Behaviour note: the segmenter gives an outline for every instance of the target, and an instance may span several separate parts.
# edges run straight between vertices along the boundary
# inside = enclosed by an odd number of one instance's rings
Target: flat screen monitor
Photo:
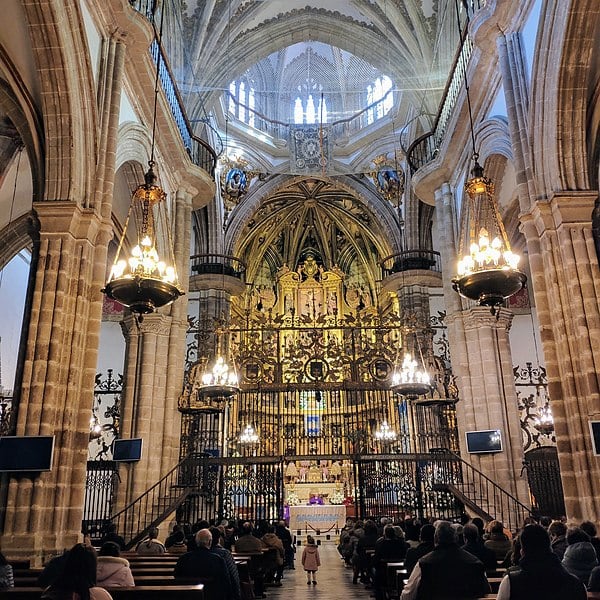
[[[4,436],[0,438],[0,472],[35,472],[50,471],[52,467],[54,444],[54,436]]]
[[[600,455],[600,421],[591,421],[589,422],[591,438],[593,446],[593,451],[595,455]]]
[[[494,430],[471,431],[466,432],[467,451],[472,454],[502,452],[502,440],[500,430]]]
[[[120,462],[136,462],[141,460],[142,450],[142,438],[133,438],[129,439],[117,439],[114,441],[113,452],[113,460]]]

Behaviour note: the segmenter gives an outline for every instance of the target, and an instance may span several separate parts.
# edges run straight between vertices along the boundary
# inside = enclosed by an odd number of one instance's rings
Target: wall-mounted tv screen
[[[589,422],[591,438],[593,446],[593,451],[595,455],[600,455],[600,421],[591,421]]]
[[[500,430],[483,430],[481,431],[470,431],[466,432],[467,451],[471,454],[501,452],[502,450],[502,439]]]
[[[141,460],[142,452],[142,438],[133,438],[129,439],[117,439],[114,441],[113,452],[113,460],[120,462],[135,462]]]
[[[54,444],[54,436],[4,436],[0,438],[0,472],[35,472],[50,471],[52,467]]]

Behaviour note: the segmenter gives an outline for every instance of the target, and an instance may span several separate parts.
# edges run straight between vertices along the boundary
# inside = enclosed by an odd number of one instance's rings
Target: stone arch
[[[22,250],[26,248],[32,251],[33,246],[37,240],[37,236],[39,228],[39,224],[33,212],[23,215],[9,223],[0,233],[0,238],[2,242],[0,254],[0,271]]]
[[[588,190],[590,185],[588,169],[588,153],[586,137],[588,113],[589,77],[593,71],[592,63],[596,24],[600,15],[600,6],[593,0],[551,0],[543,6],[532,79],[534,83],[532,97],[544,100],[532,104],[533,151],[540,192],[549,194],[557,190]]]
[[[45,74],[40,79],[42,104],[41,108],[46,141],[45,156],[45,179],[44,200],[71,200],[88,207],[94,204],[95,178],[95,168],[97,161],[97,115],[95,87],[83,20],[79,3],[74,0],[45,0],[44,2],[24,3],[24,9],[28,23],[33,54],[40,72]]]
[[[306,176],[289,176],[277,175],[262,185],[250,190],[243,202],[233,212],[225,233],[225,253],[234,254],[243,229],[258,209],[264,200],[286,188],[292,186],[306,178]],[[346,190],[348,194],[363,202],[369,212],[376,220],[377,226],[385,235],[385,241],[392,253],[400,251],[402,247],[400,232],[396,224],[396,217],[393,207],[388,202],[384,201],[364,184],[352,178],[344,177],[335,180],[335,184]],[[319,176],[314,179],[321,179]]]
[[[33,196],[32,201],[40,200],[43,194],[44,174],[44,153],[43,130],[39,116],[34,107],[32,99],[22,80],[18,75],[14,66],[0,49],[0,70],[3,74],[10,73],[9,80],[0,79],[0,111],[6,114],[17,131],[27,153],[32,175]]]

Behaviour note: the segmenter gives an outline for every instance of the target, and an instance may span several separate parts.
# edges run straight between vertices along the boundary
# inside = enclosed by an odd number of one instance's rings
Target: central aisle
[[[297,546],[295,570],[284,570],[283,587],[266,587],[267,600],[308,600],[319,598],[323,600],[346,600],[359,599],[368,600],[373,591],[365,589],[363,584],[352,584],[352,568],[345,567],[336,548],[336,541],[331,541],[323,541],[319,548],[319,552],[321,560],[321,566],[317,574],[317,585],[307,586],[306,581],[306,574],[301,566],[302,546]]]

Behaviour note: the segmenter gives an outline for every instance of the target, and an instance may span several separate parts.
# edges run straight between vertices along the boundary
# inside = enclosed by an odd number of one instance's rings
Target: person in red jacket
[[[316,573],[320,565],[320,559],[319,552],[314,539],[311,535],[307,535],[307,544],[304,548],[302,556],[302,564],[307,574],[307,584],[317,585],[316,577]]]

